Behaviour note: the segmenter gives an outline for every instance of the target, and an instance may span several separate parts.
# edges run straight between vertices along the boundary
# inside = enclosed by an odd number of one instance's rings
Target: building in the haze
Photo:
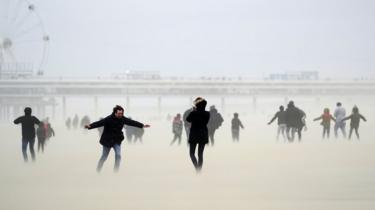
[[[295,80],[319,80],[319,72],[317,71],[301,71],[299,72],[292,72],[282,73],[270,74],[268,78],[265,79],[269,80],[282,80],[286,81]]]
[[[157,80],[161,79],[160,72],[158,71],[127,71],[124,73],[120,73],[112,74],[112,78],[115,79],[119,79],[136,80]]]

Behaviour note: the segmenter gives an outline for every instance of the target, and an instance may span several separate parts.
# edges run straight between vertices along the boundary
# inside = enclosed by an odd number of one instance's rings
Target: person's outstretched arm
[[[332,119],[335,123],[336,121],[336,120],[331,114],[330,118],[331,116],[331,121]]]
[[[343,119],[341,120],[344,121],[351,119],[352,115],[351,115],[347,117],[346,117]]]
[[[360,118],[366,122],[367,121],[365,117],[364,116],[360,114]]]
[[[240,127],[243,129],[244,129],[244,127],[241,121],[239,120]]]
[[[317,121],[322,119],[324,117],[322,116],[319,117],[314,119],[313,121]]]
[[[18,124],[21,123],[23,117],[18,117],[18,118],[14,120],[14,124]]]
[[[33,117],[34,123],[34,124],[39,125],[40,124],[40,120],[36,117],[35,116]]]
[[[104,119],[94,122],[88,125],[85,125],[85,128],[90,129],[92,129],[104,126],[105,122],[106,117],[105,119],[104,117]]]
[[[51,126],[50,130],[51,128],[51,132],[53,136],[55,136],[55,132],[53,128]]]
[[[125,124],[127,125],[136,127],[141,128],[146,128],[150,127],[150,125],[141,123],[137,121],[124,117],[123,119]]]
[[[278,117],[278,113],[276,113],[272,119],[268,122],[268,126],[269,125]]]

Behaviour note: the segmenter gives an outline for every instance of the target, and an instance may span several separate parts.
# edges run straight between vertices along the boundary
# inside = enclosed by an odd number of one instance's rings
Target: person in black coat
[[[207,125],[210,118],[210,113],[204,110],[207,104],[206,100],[198,96],[194,101],[195,106],[193,111],[188,115],[186,119],[191,125],[189,137],[189,141],[190,149],[189,148],[190,157],[197,171],[201,170],[203,163],[203,154],[205,146],[208,142],[208,132]],[[195,156],[195,151],[198,144],[198,162]]]
[[[31,115],[32,111],[31,107],[26,107],[24,110],[25,115],[18,118],[14,120],[14,124],[20,124],[21,122],[22,128],[22,150],[24,161],[26,162],[28,161],[27,150],[27,145],[29,145],[29,147],[33,162],[35,159],[35,153],[34,149],[35,139],[35,135],[36,135],[34,126],[40,124],[40,122],[36,117]]]
[[[298,140],[301,141],[302,135],[302,129],[307,126],[306,125],[305,121],[306,115],[304,111],[295,106],[293,101],[290,101],[287,108],[286,113],[286,121],[287,127],[286,131],[288,140],[291,142],[295,141],[294,140],[295,135],[296,131],[298,135]]]
[[[104,126],[103,132],[100,139],[100,143],[103,147],[102,155],[98,163],[97,167],[97,171],[100,172],[103,165],[109,154],[111,148],[113,148],[115,152],[115,162],[114,171],[117,172],[119,168],[121,159],[121,144],[124,139],[124,136],[122,130],[125,124],[131,126],[142,128],[146,128],[151,126],[145,125],[139,122],[130,119],[123,116],[125,110],[121,106],[117,105],[113,109],[112,114],[99,121],[91,123],[90,125],[85,125],[85,128],[90,129],[98,128],[99,127]]]

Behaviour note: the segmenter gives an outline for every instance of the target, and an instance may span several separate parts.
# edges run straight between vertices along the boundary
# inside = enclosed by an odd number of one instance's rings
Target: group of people
[[[197,172],[201,171],[203,164],[203,155],[206,144],[214,145],[214,136],[215,132],[222,124],[224,120],[221,115],[214,106],[210,107],[209,111],[206,111],[207,102],[203,97],[199,97],[194,100],[193,107],[185,112],[182,117],[180,113],[173,118],[172,131],[174,134],[173,140],[171,144],[178,140],[179,144],[181,143],[181,134],[184,127],[188,140],[190,158]],[[125,128],[128,139],[133,139],[127,132],[135,129],[143,134],[145,128],[151,127],[149,124],[144,124],[126,117],[124,117],[124,108],[117,104],[113,109],[111,114],[95,122],[90,123],[89,117],[82,119],[82,126],[87,129],[100,128],[100,143],[102,146],[102,154],[97,165],[97,171],[100,172],[112,148],[115,153],[115,157],[114,172],[119,170],[121,159],[121,144],[124,139],[123,128]],[[306,127],[305,119],[306,115],[304,111],[294,105],[294,101],[290,101],[285,111],[283,106],[280,106],[278,111],[268,123],[269,125],[277,119],[278,123],[277,139],[281,133],[284,139],[293,142],[297,132],[299,141],[301,141],[303,128]],[[38,139],[41,143],[42,152],[44,148],[44,140],[49,138],[54,132],[48,121],[40,122],[36,117],[31,115],[32,109],[28,107],[24,109],[25,115],[14,120],[14,124],[22,124],[22,149],[24,160],[28,160],[26,149],[29,144],[32,159],[35,160],[34,146],[35,138],[35,130],[34,125],[39,125],[37,132]],[[323,127],[323,137],[329,137],[331,121],[335,121],[335,136],[340,129],[345,137],[346,136],[345,125],[345,120],[351,120],[349,138],[354,130],[359,139],[358,127],[361,119],[366,121],[365,117],[359,113],[358,107],[354,107],[351,115],[347,116],[344,108],[341,103],[337,103],[337,107],[332,117],[328,108],[324,109],[324,113],[319,117],[314,119],[314,121],[320,120]],[[234,113],[231,123],[232,137],[234,141],[239,141],[239,130],[244,127],[239,118],[238,113]],[[77,114],[73,121],[73,125],[78,124]],[[196,150],[198,158],[195,156]]]
[[[90,123],[90,119],[89,116],[85,115],[82,118],[80,122],[77,114],[75,114],[73,118],[73,119],[70,117],[67,118],[65,122],[65,126],[69,129],[74,128],[72,129],[84,128],[84,126]]]
[[[187,121],[187,117],[191,112],[195,108],[191,108],[184,112],[183,119],[181,119],[181,114],[179,113],[174,117],[172,123],[172,127],[173,139],[170,145],[173,145],[178,139],[178,144],[181,144],[182,134],[184,126],[186,134],[188,140],[191,127],[191,123]],[[217,129],[221,126],[224,120],[221,114],[216,110],[215,106],[211,106],[209,112],[210,114],[210,118],[207,126],[209,138],[209,142],[213,146],[215,142],[215,133]],[[245,129],[239,117],[239,113],[234,113],[231,123],[232,140],[238,142],[240,137],[239,132],[240,134],[240,129]]]
[[[344,121],[350,120],[350,129],[348,138],[351,139],[352,133],[354,129],[356,135],[358,140],[360,138],[358,130],[361,119],[366,121],[365,117],[359,113],[359,110],[357,106],[354,106],[352,110],[352,114],[346,117],[346,110],[342,106],[342,102],[337,102],[336,107],[333,116],[330,112],[329,108],[324,108],[322,115],[318,117],[313,119],[313,121],[317,121],[321,120],[321,124],[323,128],[322,138],[329,138],[330,136],[331,121],[335,121],[334,130],[336,139],[338,136],[338,131],[341,130],[343,137],[346,138],[346,122]],[[278,121],[277,138],[278,140],[281,133],[284,139],[289,141],[293,143],[295,134],[297,132],[299,141],[301,141],[303,128],[307,129],[306,124],[306,115],[304,111],[295,106],[293,101],[289,101],[288,105],[286,110],[284,110],[284,106],[280,106],[278,111],[274,116],[267,124],[271,124],[277,119]]]

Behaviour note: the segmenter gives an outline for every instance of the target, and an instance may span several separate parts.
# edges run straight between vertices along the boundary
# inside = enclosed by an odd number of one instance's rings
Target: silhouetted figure
[[[241,121],[240,121],[238,113],[234,113],[234,117],[231,122],[231,126],[232,138],[233,141],[239,141],[239,138],[240,128],[244,129],[244,127]]]
[[[52,136],[55,136],[55,134],[54,130],[51,125],[49,121],[49,118],[45,118],[47,119],[44,122],[44,129],[46,133],[45,135],[46,139],[47,142]]]
[[[287,108],[286,113],[286,120],[287,128],[286,133],[287,131],[287,137],[290,142],[293,142],[295,137],[295,133],[297,132],[298,136],[298,140],[301,141],[302,137],[302,128],[306,126],[305,121],[306,116],[304,111],[303,111],[295,106],[293,101],[290,101]]]
[[[97,167],[97,171],[100,172],[104,163],[108,156],[111,148],[113,148],[115,152],[115,160],[114,171],[117,172],[119,168],[121,159],[121,142],[123,141],[124,137],[122,130],[125,124],[130,126],[134,126],[139,128],[148,127],[150,125],[145,125],[139,122],[132,120],[128,118],[124,117],[124,110],[121,106],[117,105],[113,108],[112,114],[101,120],[94,122],[89,125],[85,125],[85,128],[92,129],[100,127],[104,127],[103,133],[100,139],[100,143],[103,147],[102,155],[98,163]]]
[[[75,115],[72,122],[72,127],[75,129],[77,129],[79,121],[78,115],[76,113]]]
[[[346,125],[345,121],[342,120],[346,117],[346,112],[345,108],[343,108],[341,103],[339,101],[336,105],[336,108],[334,112],[334,116],[336,119],[335,125],[334,128],[335,136],[337,139],[338,135],[338,130],[340,129],[342,133],[344,138],[346,138],[346,128],[345,130]]]
[[[323,127],[323,131],[322,138],[324,139],[325,137],[329,138],[330,137],[330,133],[331,121],[332,120],[336,122],[336,120],[330,113],[329,109],[327,108],[325,108],[323,114],[319,117],[314,119],[314,121],[322,120],[321,123],[321,124]]]
[[[223,119],[220,113],[218,113],[217,108],[216,110],[215,106],[211,106],[210,109],[209,114],[210,112],[210,118],[207,126],[208,128],[208,132],[210,140],[212,146],[214,146],[215,140],[215,133],[217,129],[221,126],[224,120]]]
[[[138,140],[141,144],[143,141],[144,130],[143,128],[133,127],[134,141],[135,144]]]
[[[124,127],[127,141],[130,143],[132,143],[132,142],[134,135],[134,129],[136,129],[132,126],[129,126],[125,125]],[[130,116],[129,119],[131,119]]]
[[[208,142],[208,132],[207,125],[210,118],[210,113],[204,110],[208,102],[204,98],[199,97],[194,100],[195,107],[192,112],[188,115],[186,120],[191,123],[191,127],[189,136],[189,140],[190,150],[189,148],[190,157],[197,171],[201,170],[203,163],[203,154],[205,146]],[[198,162],[195,156],[195,151],[198,144]]]
[[[84,128],[85,125],[90,124],[90,118],[86,115],[82,117],[84,118],[81,119],[81,122],[80,127],[83,128]]]
[[[287,128],[286,119],[286,111],[284,110],[284,106],[280,106],[279,109],[279,110],[270,121],[268,124],[269,125],[276,119],[278,119],[278,124],[277,135],[276,139],[279,140],[279,136],[281,132],[282,135],[285,142],[286,139],[285,132]]]
[[[187,139],[189,139],[189,135],[191,126],[191,123],[190,123],[186,120],[187,116],[194,110],[191,108],[189,109],[187,109],[183,114],[183,119],[184,127],[186,134]]]
[[[71,128],[71,119],[69,116],[65,122],[65,124],[68,130],[69,129]]]
[[[44,150],[46,139],[46,133],[44,125],[44,122],[40,122],[36,132],[37,133],[38,143],[38,152],[40,152],[40,151],[44,152]]]
[[[358,140],[360,139],[359,132],[358,132],[360,121],[360,119],[364,120],[365,122],[367,121],[365,117],[359,113],[359,110],[357,106],[354,106],[352,110],[352,114],[349,116],[343,119],[343,121],[349,120],[350,118],[350,128],[349,137],[347,138],[351,139],[352,131],[355,130],[355,134],[356,134]]]
[[[171,141],[170,145],[173,145],[176,140],[178,139],[178,143],[179,145],[181,144],[181,140],[183,125],[183,123],[181,119],[181,114],[178,113],[174,118],[172,124],[172,131],[174,135],[172,142]]]
[[[33,162],[35,159],[35,153],[34,149],[35,139],[35,135],[36,135],[34,126],[40,124],[40,122],[36,117],[31,115],[32,111],[31,107],[26,107],[24,110],[25,115],[18,118],[14,120],[14,124],[20,124],[21,122],[22,128],[22,150],[24,161],[27,162],[28,160],[27,149],[27,145],[29,145],[29,147],[31,155]]]

